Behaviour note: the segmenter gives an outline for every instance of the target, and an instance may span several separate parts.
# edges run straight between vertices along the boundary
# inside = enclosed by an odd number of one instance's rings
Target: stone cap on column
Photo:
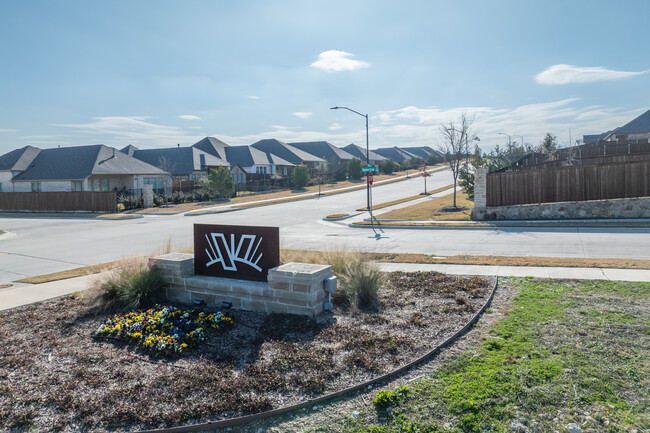
[[[274,277],[292,277],[298,274],[307,277],[313,278],[329,276],[333,274],[332,266],[328,265],[312,264],[291,262],[286,264],[281,265],[276,268],[270,269],[268,275],[270,280]]]

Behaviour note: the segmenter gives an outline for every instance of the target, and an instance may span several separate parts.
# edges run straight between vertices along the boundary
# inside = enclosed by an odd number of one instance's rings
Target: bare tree
[[[466,113],[462,113],[457,122],[451,120],[440,125],[440,132],[442,140],[442,144],[439,148],[447,157],[447,162],[452,172],[454,181],[453,206],[456,207],[456,200],[457,182],[462,163],[464,156],[465,149],[467,149],[471,134],[471,126],[474,122],[474,117],[470,118]]]

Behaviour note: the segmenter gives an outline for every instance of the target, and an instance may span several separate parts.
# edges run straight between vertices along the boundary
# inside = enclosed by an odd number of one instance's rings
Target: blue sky
[[[215,136],[230,144],[250,144],[265,137],[288,141],[327,140],[336,145],[365,144],[364,119],[347,111],[328,109],[339,104],[370,115],[370,147],[436,145],[440,142],[439,123],[456,118],[463,111],[475,116],[474,130],[484,151],[508,140],[501,132],[536,145],[549,130],[565,145],[585,134],[602,132],[625,123],[650,108],[650,60],[648,56],[650,1],[633,1],[349,1],[27,1],[0,1],[0,154],[30,144],[41,148],[99,143],[119,147],[129,144],[144,148],[190,145],[205,136]]]

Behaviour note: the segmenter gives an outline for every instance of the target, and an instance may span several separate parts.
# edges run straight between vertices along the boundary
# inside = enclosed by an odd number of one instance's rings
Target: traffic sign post
[[[373,183],[373,172],[369,172],[367,176],[368,176],[368,181],[369,185],[372,185]]]
[[[376,172],[378,171],[378,167],[376,166],[369,165],[361,168],[362,172]]]

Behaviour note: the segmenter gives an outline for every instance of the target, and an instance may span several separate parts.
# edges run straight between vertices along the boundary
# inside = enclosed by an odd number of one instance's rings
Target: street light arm
[[[338,109],[345,109],[366,118],[366,120],[368,116],[367,114],[363,114],[359,112],[354,110],[347,107],[341,106],[337,106],[329,108],[333,110]]]

